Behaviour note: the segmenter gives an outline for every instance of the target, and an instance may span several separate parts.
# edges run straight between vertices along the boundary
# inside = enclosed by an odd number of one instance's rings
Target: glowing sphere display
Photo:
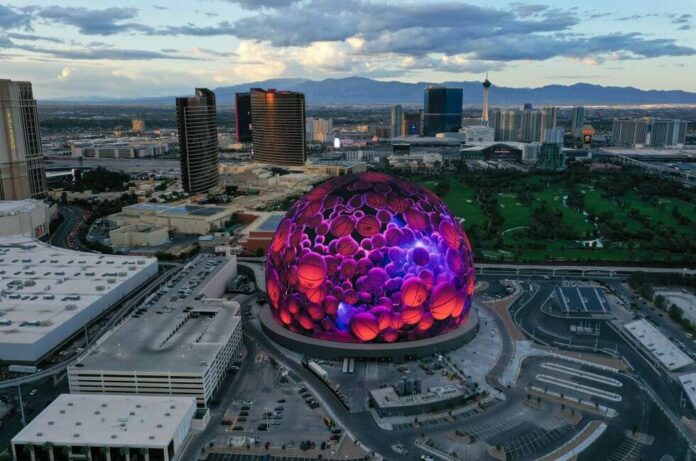
[[[280,324],[293,332],[325,340],[364,343],[389,343],[430,338],[453,330],[465,322],[474,292],[474,270],[468,238],[443,201],[430,191],[406,180],[375,172],[339,177],[322,184],[294,204],[280,223],[269,247],[266,262],[266,287],[274,318]]]

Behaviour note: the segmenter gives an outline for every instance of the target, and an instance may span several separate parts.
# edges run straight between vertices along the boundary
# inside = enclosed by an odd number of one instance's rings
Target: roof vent
[[[37,437],[41,437],[43,436],[43,432],[37,432],[36,435]]]
[[[80,436],[80,434],[78,433],[76,433],[74,434],[73,435],[74,438],[79,438]]]
[[[111,439],[116,439],[117,437],[117,435],[113,434],[111,435]]]

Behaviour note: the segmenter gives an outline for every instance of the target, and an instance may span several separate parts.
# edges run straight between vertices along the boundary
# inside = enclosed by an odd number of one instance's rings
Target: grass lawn
[[[532,224],[532,208],[519,202],[516,194],[512,193],[499,193],[498,196],[499,210],[505,221],[504,230],[528,226]]]
[[[464,219],[464,224],[465,228],[474,224],[480,227],[484,225],[485,221],[485,217],[476,200],[474,191],[471,187],[465,186],[458,182],[452,180],[450,183],[450,188],[448,193],[443,198],[453,214],[458,217]],[[435,188],[437,184],[437,180],[421,180],[420,184],[431,189]]]
[[[641,249],[641,241],[633,243],[633,249],[619,248],[583,248],[576,242],[594,234],[595,227],[581,211],[564,206],[563,199],[568,193],[563,182],[550,180],[541,176],[525,177],[525,183],[516,185],[530,188],[532,200],[528,205],[520,201],[515,188],[508,192],[500,192],[497,196],[499,211],[504,220],[502,230],[502,245],[497,245],[490,240],[476,241],[480,236],[472,241],[473,246],[487,259],[505,261],[519,260],[531,262],[539,262],[547,260],[564,261],[633,262],[650,261],[681,262],[685,255],[657,249]],[[596,215],[608,212],[614,220],[625,224],[629,232],[636,232],[642,229],[643,224],[629,215],[631,209],[635,208],[655,222],[667,227],[670,235],[691,237],[694,233],[693,224],[681,225],[671,214],[675,205],[683,216],[696,217],[696,192],[692,202],[664,197],[651,202],[640,199],[635,193],[630,192],[617,199],[605,198],[592,182],[581,186],[581,190],[585,193],[585,210]],[[459,183],[457,178],[449,177],[450,190],[443,198],[454,215],[464,219],[465,228],[474,224],[482,228],[487,220],[476,200],[474,187]],[[543,203],[551,209],[562,213],[564,223],[573,230],[573,236],[567,240],[542,239],[538,240],[528,238],[526,229],[534,225],[532,211]],[[431,189],[437,189],[438,179],[420,179],[419,183]],[[541,245],[544,249],[535,249]]]
[[[556,211],[561,211],[563,214],[563,222],[572,228],[577,239],[584,239],[588,232],[591,234],[595,227],[587,221],[587,217],[581,212],[563,205],[563,197],[567,193],[559,188],[551,188],[541,192],[535,193],[535,198],[539,201],[545,201],[548,206]]]

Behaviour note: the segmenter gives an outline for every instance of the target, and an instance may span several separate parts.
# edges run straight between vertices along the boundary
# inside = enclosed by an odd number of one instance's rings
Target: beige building
[[[169,233],[167,227],[156,226],[137,224],[120,227],[109,232],[109,237],[113,247],[134,247],[155,246],[162,245],[168,242],[169,238]]]
[[[28,198],[42,198],[46,196],[47,186],[45,168],[41,145],[38,115],[36,101],[33,96],[31,83],[0,79],[0,200],[20,200]]]
[[[9,201],[0,201],[0,236],[21,235],[40,238],[48,234],[50,225],[51,217],[56,211],[56,206],[51,207],[40,200],[26,199],[27,200]]]
[[[360,161],[344,160],[336,160],[338,161],[322,162],[314,162],[304,168],[306,172],[321,175],[327,175],[331,177],[340,176],[367,171],[368,164]]]
[[[145,131],[145,124],[143,119],[139,118],[133,118],[131,122],[132,122],[132,131],[138,133]]]
[[[165,227],[176,233],[201,235],[223,229],[234,213],[234,209],[229,207],[182,204],[177,205],[144,203],[139,203],[122,208],[121,212],[109,216],[107,219],[118,226],[139,225]]]
[[[194,397],[180,396],[149,396],[90,394],[63,394],[58,397],[12,439],[12,453],[16,461],[67,460],[100,461],[177,461],[181,459],[181,454],[188,441],[190,432],[195,420],[196,404]]]

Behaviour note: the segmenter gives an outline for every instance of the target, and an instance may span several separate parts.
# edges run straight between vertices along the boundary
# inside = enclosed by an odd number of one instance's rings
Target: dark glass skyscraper
[[[251,115],[253,122],[252,138],[253,142],[253,157],[256,161],[275,165],[288,166],[303,166],[306,160],[305,137],[305,103],[304,94],[288,91],[264,90],[256,87],[250,90],[251,100]]]
[[[214,92],[204,88],[196,88],[194,97],[176,97],[178,131],[179,135],[182,188],[190,194],[205,192],[218,185],[219,180],[218,163],[219,158],[218,150],[216,101]]]
[[[434,136],[438,133],[445,132],[457,132],[461,127],[463,95],[463,90],[460,88],[449,88],[438,86],[430,86],[425,88],[424,95],[424,117],[423,136]]]
[[[248,142],[252,141],[252,130],[251,107],[251,102],[250,93],[244,92],[244,93],[235,93],[235,121],[237,140],[239,142]]]

